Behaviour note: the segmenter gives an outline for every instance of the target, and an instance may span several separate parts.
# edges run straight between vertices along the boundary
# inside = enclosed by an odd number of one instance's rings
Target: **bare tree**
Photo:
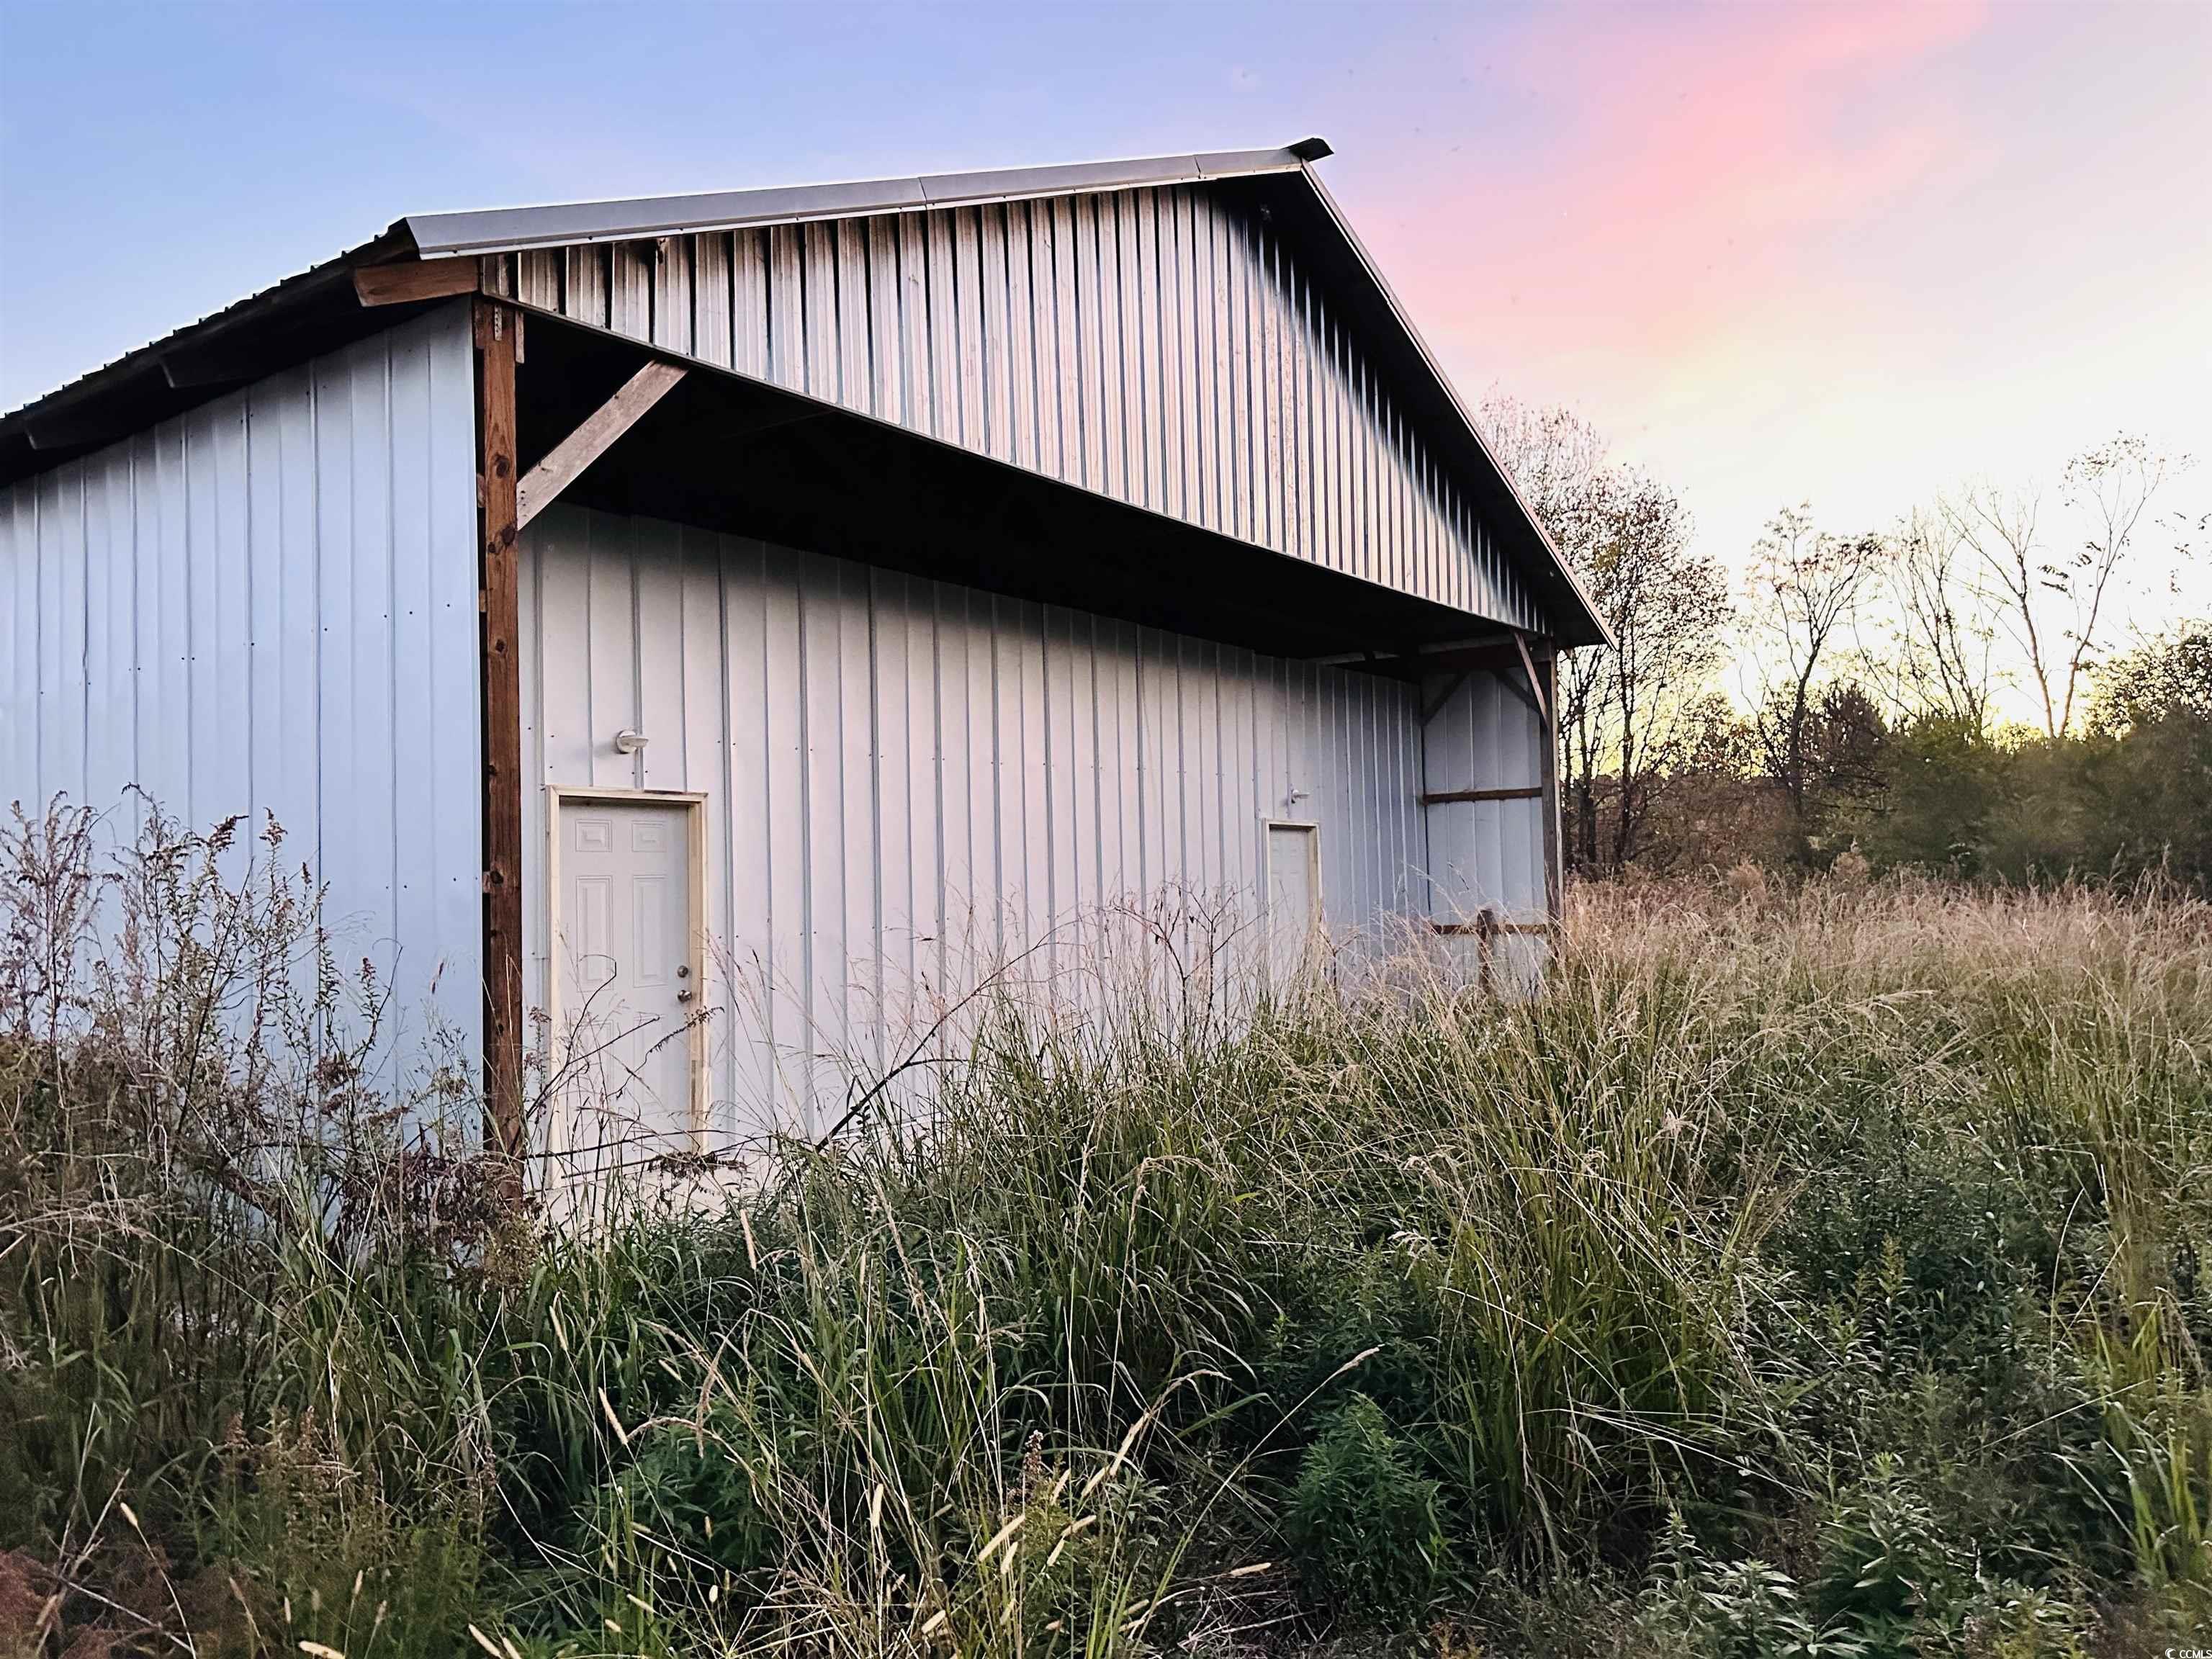
[[[1576,521],[1590,482],[1606,465],[1606,444],[1601,434],[1578,415],[1565,408],[1529,406],[1495,392],[1480,405],[1480,420],[1485,439],[1494,457],[1508,473],[1522,499],[1565,555],[1576,533]]]
[[[1781,785],[1801,824],[1806,817],[1812,729],[1820,674],[1832,659],[1863,591],[1882,562],[1885,544],[1877,534],[1837,535],[1817,529],[1808,504],[1778,513],[1757,548],[1749,575],[1751,619],[1761,652],[1764,684],[1753,729],[1765,769]]]
[[[1980,735],[1988,729],[1995,628],[1978,571],[1969,568],[1965,539],[1954,512],[1940,502],[1932,508],[1916,510],[1889,539],[1885,569],[1887,648],[1864,654],[1862,678],[1882,692],[1894,716],[1908,719],[1932,715]]]
[[[1953,515],[1963,539],[1973,550],[2000,605],[2006,630],[2022,657],[2048,737],[2057,738],[2071,728],[2084,676],[2094,664],[2114,578],[2130,553],[2151,503],[2172,472],[2185,463],[2132,434],[2122,434],[2069,460],[2061,479],[2062,502],[2080,518],[2079,545],[2054,551],[2044,540],[2040,498],[2033,491],[2005,491],[1984,483],[1967,489]]]
[[[1623,471],[1608,478],[1601,507],[1593,592],[1616,639],[1601,665],[1601,696],[1609,705],[1610,753],[1585,758],[1586,775],[1595,762],[1610,761],[1616,784],[1610,862],[1623,866],[1642,851],[1661,781],[1680,757],[1690,726],[1685,714],[1718,664],[1723,629],[1730,614],[1727,579],[1718,565],[1691,550],[1692,521],[1679,497],[1646,477]]]
[[[1593,580],[1597,562],[1599,478],[1604,461],[1605,442],[1595,430],[1570,410],[1529,406],[1494,393],[1481,406],[1480,419],[1486,442],[1563,558],[1587,584]],[[1561,789],[1566,819],[1566,850],[1571,861],[1584,867],[1596,859],[1596,783],[1601,758],[1611,747],[1608,653],[1601,647],[1586,647],[1559,657],[1556,692]]]
[[[1729,607],[1726,580],[1717,565],[1691,550],[1692,520],[1678,496],[1646,476],[1605,463],[1603,439],[1571,410],[1529,408],[1497,397],[1483,407],[1489,443],[1561,553],[1583,581],[1615,639],[1612,647],[1585,647],[1562,659],[1558,687],[1561,785],[1567,816],[1567,851],[1579,867],[1622,864],[1637,856],[1649,838],[1651,810],[1686,729],[1681,715],[1717,665]],[[1601,829],[1601,801],[1612,806],[1611,823]]]
[[[1586,647],[1559,657],[1557,691],[1559,747],[1559,764],[1567,861],[1577,868],[1591,868],[1598,858],[1598,784],[1605,757],[1612,749],[1614,711],[1611,696],[1610,652],[1601,647]]]

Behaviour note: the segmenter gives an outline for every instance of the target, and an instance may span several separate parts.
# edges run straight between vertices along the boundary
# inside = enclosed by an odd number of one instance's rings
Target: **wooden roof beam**
[[[477,293],[482,286],[482,263],[471,256],[410,260],[355,267],[352,275],[356,295],[360,305],[369,307],[421,301]]]

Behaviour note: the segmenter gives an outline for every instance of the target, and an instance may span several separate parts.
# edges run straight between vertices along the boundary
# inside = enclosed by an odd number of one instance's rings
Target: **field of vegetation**
[[[459,1080],[398,1101],[361,1060],[355,1005],[374,990],[313,956],[313,909],[295,884],[223,880],[244,849],[173,839],[93,880],[82,835],[64,821],[18,832],[0,907],[0,1653],[408,1656],[1036,1655],[2148,1655],[2212,1629],[2212,910],[2159,889],[1984,890],[1841,871],[1814,878],[1583,886],[1542,997],[1498,1003],[1407,975],[1283,1003],[1234,1028],[1194,1011],[1051,1030],[1000,1013],[921,1133],[867,1126],[715,1202],[614,1204],[581,1222],[517,1212],[470,1133],[422,1131],[426,1110],[475,1111]],[[110,951],[84,942],[94,911],[121,929]]]

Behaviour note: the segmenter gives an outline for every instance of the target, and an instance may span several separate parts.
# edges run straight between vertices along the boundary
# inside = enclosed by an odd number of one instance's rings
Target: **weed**
[[[1078,1654],[1354,1651],[2051,1656],[2203,1624],[2212,1460],[2203,1256],[2212,1227],[2212,912],[2174,893],[1961,890],[1886,879],[1583,889],[1542,994],[1512,1002],[1468,993],[1416,959],[1225,1020],[1206,997],[1134,1000],[1082,1023],[1010,998],[978,1002],[971,1050],[895,1115],[864,1111],[830,1144],[777,1146],[765,1177],[720,1188],[627,1170],[560,1205],[515,1206],[456,1066],[398,1064],[377,976],[341,964],[275,826],[191,835],[149,813],[143,841],[103,867],[87,819],[19,820],[0,866],[0,1607],[25,1608],[46,1652],[83,1636],[126,1652],[565,1655]]]

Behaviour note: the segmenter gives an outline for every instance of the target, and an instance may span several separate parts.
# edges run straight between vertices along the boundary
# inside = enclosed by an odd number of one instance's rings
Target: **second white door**
[[[1267,923],[1271,975],[1278,987],[1287,986],[1310,968],[1321,922],[1317,830],[1312,825],[1270,823],[1267,832]]]

